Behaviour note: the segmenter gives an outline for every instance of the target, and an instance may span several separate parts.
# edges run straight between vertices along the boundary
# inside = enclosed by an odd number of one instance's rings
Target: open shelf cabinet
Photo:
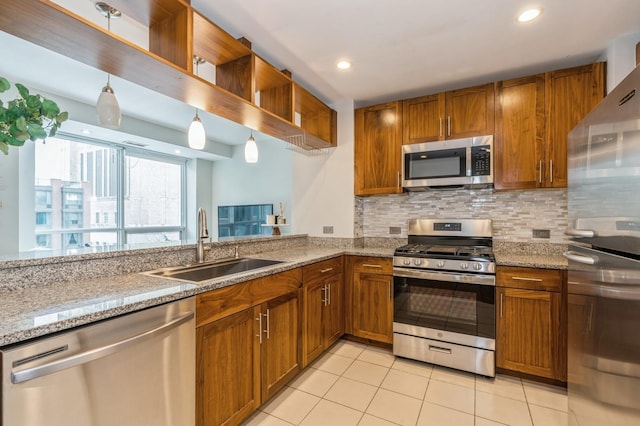
[[[238,40],[192,8],[188,1],[178,0],[110,0],[109,4],[149,28],[149,50],[144,49],[48,0],[5,0],[0,21],[0,30],[144,87],[266,134],[295,144],[304,149],[324,148],[336,145],[336,113],[312,94],[252,51],[250,45],[243,39]],[[198,56],[216,67],[216,84],[194,75],[193,56]],[[30,22],[31,26],[24,26],[24,22]]]

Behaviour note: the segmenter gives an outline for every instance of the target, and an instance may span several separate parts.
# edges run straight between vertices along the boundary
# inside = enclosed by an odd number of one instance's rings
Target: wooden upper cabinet
[[[443,123],[444,131],[446,139],[453,139],[476,136],[491,135],[494,133],[494,85],[492,83],[479,86],[446,92],[445,96],[446,118],[446,123]]]
[[[541,168],[544,160],[545,150],[545,118],[544,114],[545,96],[545,79],[543,74],[503,81],[496,83],[496,116],[494,152],[495,189],[536,188],[542,184],[542,173]]]
[[[568,133],[604,98],[606,82],[605,77],[605,62],[598,62],[593,64],[547,73],[547,94],[546,98],[547,130],[546,174],[547,180],[546,187],[567,187],[567,141]]]
[[[424,96],[403,101],[403,144],[409,144],[436,141],[440,140],[444,138],[444,124],[445,112],[444,108],[445,102],[445,93]]]
[[[476,136],[492,135],[494,131],[494,88],[492,84],[478,86],[410,99],[403,102],[403,144],[419,143]]]
[[[402,102],[398,101],[357,109],[355,111],[355,195],[366,195],[392,193],[402,192],[400,175],[401,171],[402,125]]]

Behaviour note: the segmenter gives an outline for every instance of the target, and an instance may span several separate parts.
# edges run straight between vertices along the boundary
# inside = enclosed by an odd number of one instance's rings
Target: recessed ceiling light
[[[337,63],[337,68],[344,70],[348,69],[351,67],[351,63],[348,61],[341,61]]]
[[[91,134],[91,131],[87,129],[83,129],[82,132],[82,133],[86,135]]]
[[[174,152],[176,154],[180,154],[181,152],[181,150],[177,149],[175,149]]]
[[[542,10],[541,8],[533,8],[525,11],[518,16],[518,22],[525,23],[525,22],[529,22],[533,20],[539,16],[541,14]]]

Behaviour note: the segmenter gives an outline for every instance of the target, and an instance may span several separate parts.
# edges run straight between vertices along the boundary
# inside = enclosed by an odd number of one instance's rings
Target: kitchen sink
[[[143,274],[148,275],[182,280],[194,282],[199,282],[207,280],[266,267],[282,263],[284,262],[280,261],[252,258],[236,258],[232,259],[218,261],[181,267],[173,267],[144,272]]]

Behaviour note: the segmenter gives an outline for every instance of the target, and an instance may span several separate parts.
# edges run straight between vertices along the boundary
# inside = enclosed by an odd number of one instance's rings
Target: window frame
[[[52,236],[58,234],[62,236],[71,233],[77,234],[102,233],[115,233],[117,246],[121,247],[127,244],[128,235],[139,234],[151,234],[161,232],[173,233],[178,232],[181,241],[185,240],[187,233],[187,222],[186,218],[187,210],[187,158],[153,152],[120,144],[87,137],[82,137],[59,131],[55,138],[73,142],[93,145],[114,150],[116,155],[116,221],[115,226],[101,227],[91,227],[84,226],[79,228],[43,229],[35,229],[34,242],[37,246],[36,238],[40,235],[47,235]],[[180,224],[175,226],[125,227],[125,202],[126,160],[127,156],[179,165],[180,169]],[[34,188],[34,198],[36,190],[37,184]],[[109,178],[105,174],[104,179]],[[62,247],[62,251],[68,248]],[[82,177],[85,178],[83,170]]]

